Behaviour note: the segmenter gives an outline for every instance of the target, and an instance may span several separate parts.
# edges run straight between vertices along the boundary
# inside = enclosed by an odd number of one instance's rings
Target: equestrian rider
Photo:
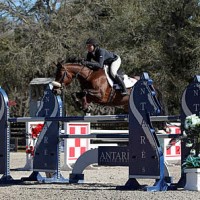
[[[113,53],[106,50],[107,49],[100,48],[96,40],[92,38],[89,38],[86,42],[86,47],[88,52],[87,55],[86,61],[83,61],[82,64],[94,70],[96,70],[100,68],[103,69],[104,65],[106,65],[110,66],[110,71],[111,75],[118,83],[121,86],[122,90],[122,95],[128,95],[127,90],[124,83],[122,79],[117,73],[119,68],[121,64],[121,58],[117,55]],[[93,59],[96,62],[92,62]]]

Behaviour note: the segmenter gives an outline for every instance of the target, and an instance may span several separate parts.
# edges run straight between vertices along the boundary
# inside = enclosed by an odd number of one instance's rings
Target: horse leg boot
[[[121,93],[123,96],[128,95],[128,93],[125,85],[124,82],[121,77],[117,74],[115,77],[116,80],[120,86],[122,91]]]

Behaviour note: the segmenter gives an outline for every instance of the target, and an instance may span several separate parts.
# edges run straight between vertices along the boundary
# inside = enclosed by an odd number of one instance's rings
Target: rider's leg
[[[118,55],[118,57],[115,61],[111,63],[110,70],[111,75],[114,79],[115,77],[116,76],[121,64],[121,59]]]
[[[110,72],[111,74],[115,79],[118,83],[122,89],[122,93],[120,94],[124,95],[127,95],[128,93],[122,78],[117,74],[118,69],[120,68],[121,63],[121,59],[118,55],[118,59],[113,62],[110,67]]]
[[[117,74],[115,77],[115,78],[120,86],[122,91],[121,94],[124,95],[128,95],[128,93],[126,87],[122,78],[122,77]]]

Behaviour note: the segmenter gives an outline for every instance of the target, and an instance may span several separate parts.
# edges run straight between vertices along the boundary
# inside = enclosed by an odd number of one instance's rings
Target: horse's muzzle
[[[52,91],[55,95],[61,95],[62,91],[62,86],[59,82],[55,81],[52,81],[53,88]]]
[[[53,94],[57,95],[61,95],[62,94],[62,90],[59,88],[55,89],[52,90]]]

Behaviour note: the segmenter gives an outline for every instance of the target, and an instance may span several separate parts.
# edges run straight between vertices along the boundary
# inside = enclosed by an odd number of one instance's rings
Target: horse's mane
[[[65,65],[70,66],[68,65],[77,66],[82,66],[81,63],[76,63],[66,62],[62,64]]]
[[[78,64],[79,63],[80,65],[81,61],[85,60],[83,58],[79,58],[72,56],[73,57],[66,58],[64,61],[67,63],[74,63]]]

